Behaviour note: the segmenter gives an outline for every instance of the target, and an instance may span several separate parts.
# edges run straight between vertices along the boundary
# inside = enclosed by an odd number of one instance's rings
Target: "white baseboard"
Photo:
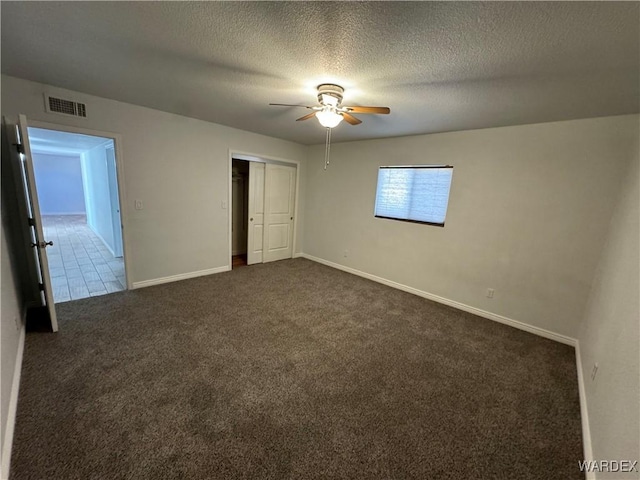
[[[376,282],[441,303],[479,316],[488,319],[504,324],[565,344],[576,347],[577,339],[538,327],[474,307],[421,290],[352,268],[303,253],[298,255],[302,257],[346,272],[351,273]]]
[[[231,266],[227,265],[225,266],[192,272],[164,277],[132,283],[132,288],[135,289],[147,287],[167,283],[203,276],[224,272],[231,270]]]
[[[588,462],[593,460],[593,455],[590,431],[588,412],[586,394],[584,372],[582,366],[579,340],[578,342],[577,340],[575,348],[579,393],[582,429],[583,441],[583,448],[584,460]],[[596,480],[595,472],[591,471],[586,472],[586,480]]]
[[[20,332],[19,337],[12,383],[9,401],[6,423],[5,424],[4,439],[2,451],[2,456],[0,470],[0,479],[7,480],[9,476],[10,464],[12,447],[14,430],[16,418],[17,406],[24,346],[25,341],[26,323],[23,318],[22,326]]]
[[[306,255],[301,252],[296,252],[298,253],[294,253],[292,258],[296,258],[303,257]]]
[[[103,244],[109,251],[114,257],[118,257],[115,253],[114,251],[108,243],[98,231],[91,225],[87,222],[87,225],[96,236],[101,240]]]

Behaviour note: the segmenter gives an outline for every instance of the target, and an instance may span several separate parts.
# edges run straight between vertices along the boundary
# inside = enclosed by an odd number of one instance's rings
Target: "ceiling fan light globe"
[[[337,126],[343,119],[342,115],[339,114],[334,111],[328,109],[324,109],[326,110],[319,111],[316,116],[320,124],[324,127],[329,128],[333,128]]]

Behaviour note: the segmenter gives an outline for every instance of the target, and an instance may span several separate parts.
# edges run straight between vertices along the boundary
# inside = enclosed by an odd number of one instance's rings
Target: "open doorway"
[[[45,237],[54,243],[48,249],[49,269],[52,285],[54,303],[69,301],[125,290],[126,281],[117,175],[116,157],[114,141],[110,138],[31,127],[28,130],[33,160],[35,183]]]
[[[232,163],[232,270],[247,265],[247,238],[248,216],[249,172],[249,162],[243,160],[233,159]]]

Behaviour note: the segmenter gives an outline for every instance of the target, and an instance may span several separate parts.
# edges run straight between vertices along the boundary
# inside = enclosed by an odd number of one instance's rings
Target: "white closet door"
[[[247,248],[247,264],[263,263],[263,245],[265,189],[265,163],[249,162],[249,196],[248,200],[249,204],[248,209],[249,220],[248,225]]]
[[[265,183],[264,247],[263,262],[269,262],[293,257],[293,244],[294,207],[295,193],[296,168],[272,164],[266,164]]]

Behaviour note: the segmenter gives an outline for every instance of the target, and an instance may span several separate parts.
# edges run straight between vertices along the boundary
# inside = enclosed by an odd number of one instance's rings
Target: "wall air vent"
[[[86,118],[87,117],[86,104],[45,94],[45,107],[47,112],[52,113],[56,113]]]

